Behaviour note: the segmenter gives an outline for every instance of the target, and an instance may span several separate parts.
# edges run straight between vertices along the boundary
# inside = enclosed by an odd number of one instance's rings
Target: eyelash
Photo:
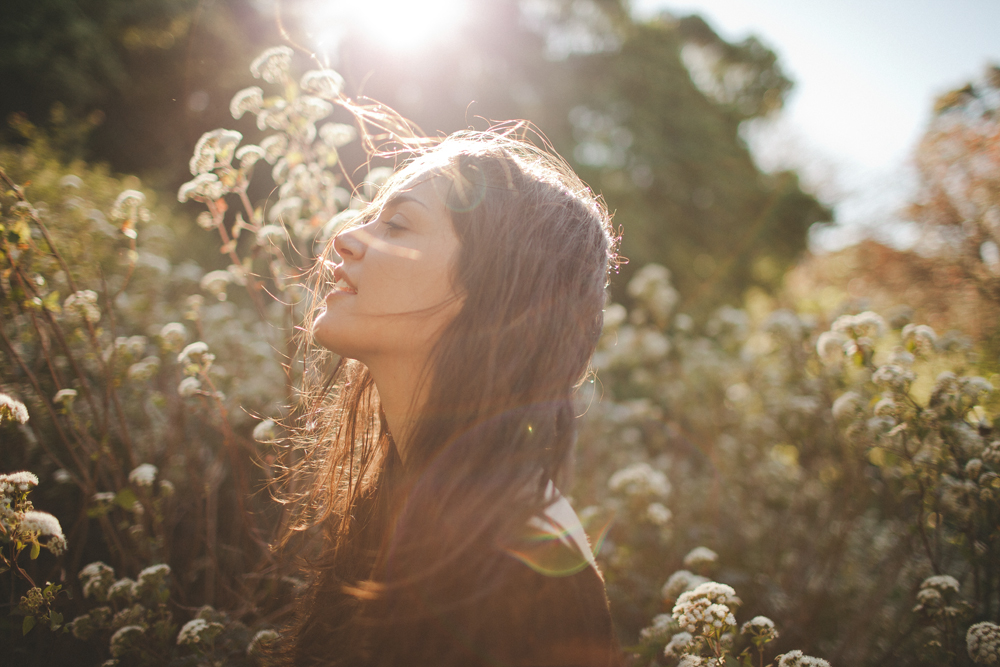
[[[388,234],[394,234],[405,230],[405,227],[401,225],[390,220],[382,221],[385,226]]]

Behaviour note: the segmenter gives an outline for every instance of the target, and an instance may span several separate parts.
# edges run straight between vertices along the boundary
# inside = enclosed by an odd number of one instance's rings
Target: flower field
[[[272,494],[296,451],[286,444],[304,374],[325,371],[304,366],[301,331],[310,289],[301,279],[328,240],[350,221],[391,172],[378,165],[357,178],[341,157],[370,139],[345,109],[342,78],[330,70],[299,71],[289,48],[267,49],[249,68],[257,84],[235,93],[229,108],[235,120],[249,114],[260,133],[252,138],[225,128],[206,132],[193,148],[189,182],[167,195],[81,162],[65,163],[43,138],[0,150],[0,602],[0,664],[263,665],[303,585],[297,560],[269,548],[275,533],[293,519]],[[581,424],[571,496],[602,566],[622,643],[634,665],[1000,665],[1000,356],[991,338],[966,338],[960,321],[935,331],[905,306],[874,313],[853,299],[749,292],[744,302],[703,313],[685,312],[668,268],[652,263],[635,269],[619,303],[609,302],[593,373],[579,390]],[[318,547],[314,528],[302,532],[302,555]]]

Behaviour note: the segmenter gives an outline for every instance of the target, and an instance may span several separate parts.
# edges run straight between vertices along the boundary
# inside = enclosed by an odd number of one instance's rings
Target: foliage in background
[[[133,178],[118,180],[81,163],[62,165],[43,141],[0,153],[4,182],[0,200],[0,391],[23,402],[31,419],[0,423],[7,470],[30,470],[41,478],[32,500],[58,518],[67,553],[42,553],[0,578],[7,610],[0,633],[22,663],[137,664],[254,663],[301,582],[265,548],[269,531],[282,520],[280,508],[255,492],[268,482],[277,427],[262,416],[281,416],[301,372],[289,334],[302,319],[299,273],[379,183],[386,170],[372,171],[355,190],[339,154],[356,136],[351,126],[327,119],[342,101],[343,79],[328,69],[293,76],[290,48],[266,50],[250,67],[263,84],[240,90],[229,105],[233,117],[250,116],[264,136],[254,144],[232,129],[207,131],[198,142],[178,198],[202,203],[196,227],[176,218]],[[635,269],[626,291],[633,308],[610,304],[577,464],[581,515],[591,527],[606,527],[600,553],[622,638],[644,663],[824,665],[797,648],[840,664],[991,663],[1000,648],[1000,446],[996,434],[998,377],[988,377],[995,362],[961,337],[868,312],[835,317],[806,303],[799,312],[778,309],[758,292],[744,310],[723,306],[700,323],[690,315],[666,268],[652,263]],[[12,563],[43,532],[4,518],[5,560]],[[27,490],[18,488],[7,505],[25,521]],[[251,182],[275,186],[257,198]],[[190,260],[210,248],[205,266]]]
[[[822,313],[797,313],[752,301],[750,311],[723,307],[702,327],[674,309],[679,299],[664,268],[648,264],[628,286],[638,305],[630,313],[617,304],[607,309],[604,339],[596,361],[601,399],[589,405],[578,463],[581,471],[576,496],[592,526],[611,524],[601,550],[616,619],[627,632],[636,633],[710,575],[738,590],[747,616],[766,614],[782,630],[773,652],[799,648],[839,664],[967,664],[966,633],[972,622],[1000,622],[1000,442],[996,430],[999,375],[990,381],[976,375],[981,360],[969,342],[953,332],[939,337],[930,328],[868,312],[834,318],[829,331],[820,325]],[[664,622],[643,633],[643,654],[658,654],[683,626]]]
[[[916,162],[921,180],[921,188],[909,214],[923,227],[925,252],[943,257],[957,264],[989,301],[1000,302],[1000,67],[994,66],[987,69],[982,79],[941,97],[937,102],[933,119],[916,152]]]
[[[700,317],[721,303],[737,303],[748,284],[775,290],[785,269],[804,252],[809,225],[831,219],[831,212],[801,189],[793,173],[764,174],[756,167],[739,132],[742,122],[778,111],[792,85],[772,51],[753,37],[733,45],[724,41],[699,17],[635,20],[622,0],[496,0],[469,4],[466,24],[440,38],[433,49],[407,58],[346,24],[341,46],[331,55],[349,88],[404,112],[431,136],[514,117],[531,119],[605,200],[625,229],[623,254],[633,260],[614,287],[618,299],[624,298],[623,286],[636,268],[653,261],[670,266],[689,310]],[[139,173],[161,187],[179,186],[186,150],[206,128],[224,123],[225,105],[256,45],[275,39],[274,3],[197,3],[192,0],[67,3],[47,0],[20,3],[0,29],[0,85],[16,93],[0,99],[0,116],[22,110],[34,124],[47,123],[61,133],[68,148],[86,146],[89,157],[111,160],[115,169]],[[349,19],[306,0],[285,0],[279,7],[295,43],[311,48],[309,33],[318,21],[335,24]],[[249,133],[253,123],[243,119],[233,129]]]

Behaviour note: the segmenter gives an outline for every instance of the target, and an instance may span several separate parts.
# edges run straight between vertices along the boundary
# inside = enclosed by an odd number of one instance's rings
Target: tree
[[[937,100],[932,120],[918,147],[915,157],[921,186],[908,212],[923,229],[925,247],[957,263],[987,299],[1000,304],[1000,66],[988,67],[982,80],[946,94]]]

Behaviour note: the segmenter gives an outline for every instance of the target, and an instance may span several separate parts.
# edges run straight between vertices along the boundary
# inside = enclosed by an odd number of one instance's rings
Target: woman
[[[618,260],[607,210],[561,160],[527,143],[499,133],[462,133],[448,138],[397,172],[354,227],[338,235],[326,252],[316,290],[325,298],[311,329],[315,343],[340,356],[334,382],[313,393],[302,438],[306,455],[295,472],[311,476],[305,523],[323,522],[328,540],[287,651],[291,664],[400,665],[612,665],[619,659],[602,580],[575,514],[555,488],[566,479],[575,432],[574,391],[585,376],[600,333],[608,271]]]

